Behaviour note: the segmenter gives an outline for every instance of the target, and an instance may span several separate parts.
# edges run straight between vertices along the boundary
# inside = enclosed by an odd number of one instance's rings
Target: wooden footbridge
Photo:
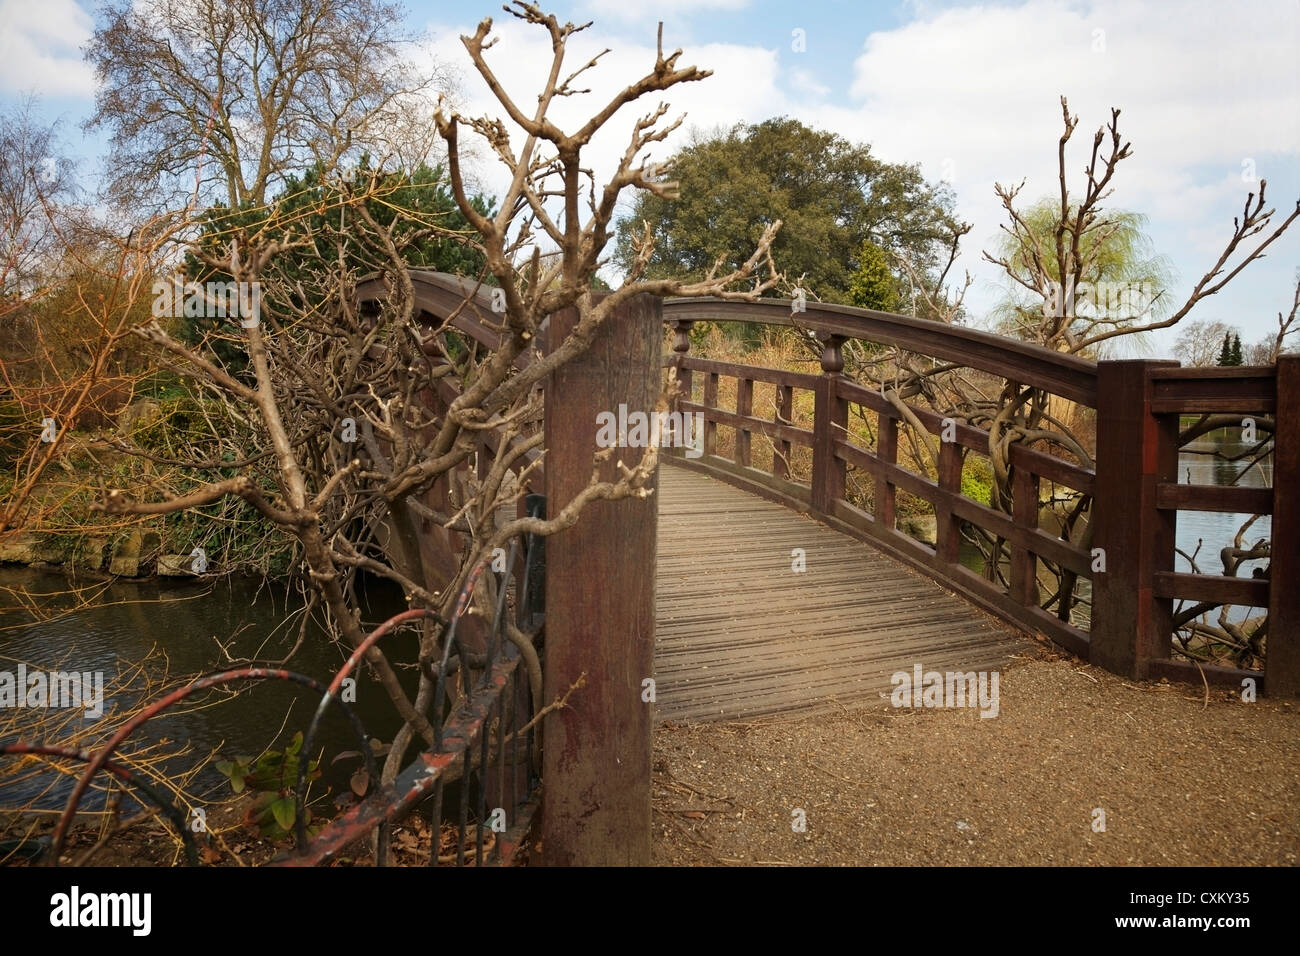
[[[593,473],[598,416],[617,409],[652,410],[669,369],[679,386],[675,410],[703,426],[698,447],[664,449],[650,497],[590,502],[577,524],[546,539],[542,701],[552,701],[580,682],[583,691],[542,723],[543,839],[548,863],[645,863],[649,858],[650,735],[657,720],[714,720],[877,701],[897,670],[995,670],[1033,634],[1129,679],[1201,680],[1283,696],[1300,696],[1300,551],[1300,356],[1283,356],[1273,368],[1186,369],[1167,361],[1089,361],[980,331],[848,306],[639,297],[623,299],[583,351],[551,373],[545,383],[545,460],[531,471],[532,502],[553,515],[585,487]],[[871,390],[844,375],[844,345],[855,339],[978,377],[984,390],[1066,415],[1096,439],[1069,454],[1035,440],[991,443],[989,431],[942,417],[912,394]],[[1271,516],[1269,568],[1213,574],[1177,564],[1176,533],[1180,510]],[[820,344],[820,371],[800,372],[730,363],[691,354],[691,329],[701,321],[794,327]],[[1180,482],[1177,451],[1191,437],[1246,422],[1269,442],[1272,488],[1212,487]],[[430,336],[454,332],[490,350],[504,342],[486,292],[450,275],[414,274],[416,308]],[[1263,670],[1215,666],[1173,655],[1174,636],[1222,605],[1246,608],[1268,620],[1249,637]],[[994,460],[1010,478],[1010,496],[997,507],[964,489],[969,468]],[[544,338],[516,360],[526,365],[584,327],[575,308],[551,315]],[[931,470],[900,452],[906,428],[928,431],[938,450]],[[453,533],[426,525],[428,553],[457,555],[464,549]],[[459,754],[483,734],[491,710],[465,716]],[[607,481],[642,454],[620,448],[596,470]],[[428,401],[445,409],[459,393],[444,379]],[[373,309],[387,293],[377,279],[359,291]],[[477,466],[497,452],[495,432],[484,431]],[[919,512],[934,522],[928,535],[899,519]],[[672,353],[661,356],[666,333],[672,332]]]
[[[485,469],[508,439],[529,467],[520,513],[554,516],[597,476],[607,482],[642,459],[643,448],[619,448],[597,458],[598,421],[616,409],[653,410],[668,375],[677,381],[674,413],[690,418],[692,446],[660,448],[660,466],[638,496],[588,502],[576,523],[543,539],[513,543],[492,616],[465,613],[487,561],[470,570],[442,633],[443,651],[427,712],[435,744],[309,841],[300,820],[293,864],[320,863],[427,802],[442,820],[444,786],[455,780],[459,807],[457,863],[475,859],[506,861],[529,832],[539,807],[544,861],[553,864],[646,864],[650,858],[651,733],[658,720],[720,720],[877,702],[898,671],[981,672],[1000,668],[1031,633],[1127,678],[1208,682],[1281,696],[1300,697],[1300,356],[1283,356],[1271,367],[1184,369],[1168,361],[1087,361],[983,332],[846,306],[640,297],[616,298],[609,319],[594,327],[576,307],[550,315],[540,344],[519,333],[505,354],[521,368],[582,335],[588,344],[538,380],[545,398],[526,438],[483,429],[462,468]],[[1063,455],[1022,429],[1011,443],[938,413],[905,389],[869,389],[844,375],[844,344],[855,339],[930,359],[935,376],[957,369],[1013,403],[1029,403],[1096,436]],[[373,781],[379,777],[364,731],[338,692],[365,649],[401,624],[434,616],[414,607],[373,630],[328,686],[309,676],[274,668],[238,668],[199,680],[145,707],[94,754],[21,741],[0,746],[0,755],[40,754],[87,764],[55,833],[49,856],[56,859],[80,797],[100,770],[131,776],[110,761],[114,748],[140,724],[194,692],[237,681],[286,680],[323,695],[303,744],[308,753],[325,709],[335,702],[350,717]],[[506,343],[486,291],[452,275],[412,275],[421,343],[432,356],[445,335],[493,352]],[[691,355],[691,330],[698,321],[792,326],[821,343],[819,374],[743,365]],[[1221,575],[1176,564],[1178,514],[1189,510],[1270,517],[1265,568],[1224,557]],[[1179,480],[1181,445],[1218,429],[1248,427],[1268,461],[1272,487],[1200,486]],[[1250,625],[1224,623],[1252,669],[1202,664],[1181,638],[1226,606],[1249,609]],[[425,518],[417,541],[423,565],[456,580],[466,545],[454,530]],[[995,461],[1011,486],[997,508],[965,483],[970,465]],[[424,493],[429,515],[456,513],[459,475],[445,476]],[[447,414],[461,392],[445,375],[419,397],[436,414]],[[362,314],[382,307],[388,289],[376,278],[358,289]],[[177,807],[153,795],[184,837],[189,858],[197,860],[193,835]],[[932,468],[899,450],[935,438]],[[449,673],[464,689],[456,707],[444,711]],[[516,634],[507,642],[507,601],[514,580]],[[899,518],[919,514],[934,522],[929,535]],[[300,770],[295,799],[303,806],[306,776]],[[669,329],[673,352],[660,355]]]

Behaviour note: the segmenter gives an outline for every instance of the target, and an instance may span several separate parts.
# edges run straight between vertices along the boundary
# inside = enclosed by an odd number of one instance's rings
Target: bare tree
[[[1061,97],[1064,130],[1057,144],[1059,191],[1048,223],[1021,209],[1017,202],[1021,186],[995,186],[1009,222],[1002,227],[1008,239],[1002,252],[983,254],[1038,306],[1021,310],[1015,334],[1053,350],[1089,357],[1111,341],[1178,325],[1198,303],[1219,291],[1259,257],[1300,215],[1300,201],[1281,222],[1274,223],[1274,210],[1265,206],[1265,182],[1249,194],[1219,257],[1178,306],[1154,307],[1168,292],[1125,279],[1108,284],[1105,266],[1109,242],[1122,237],[1133,223],[1107,206],[1119,165],[1133,153],[1119,131],[1119,109],[1113,109],[1109,123],[1095,132],[1080,194],[1070,192],[1066,152],[1078,122]],[[881,391],[905,417],[904,439],[910,443],[916,463],[934,473],[936,449],[932,438],[908,410],[905,401],[918,401],[945,415],[987,429],[994,482],[993,507],[1010,513],[1012,472],[1009,451],[1012,442],[1031,445],[1091,468],[1093,440],[1085,423],[1072,420],[1073,409],[1041,390],[975,372],[956,363],[939,363],[895,351],[858,356],[846,349],[846,370]],[[905,261],[901,265],[913,279],[928,315],[951,322],[959,313],[964,288],[946,288],[947,270],[933,283]],[[1085,549],[1090,546],[1091,523],[1084,520],[1092,505],[1088,495],[1068,495],[1052,500],[1064,538]],[[1040,557],[1040,565],[1057,581],[1042,604],[1066,621],[1077,599],[1075,574]],[[974,529],[972,541],[982,551],[988,576],[1003,579],[1007,542]],[[1183,430],[1179,443],[1186,444],[1226,423],[1208,416]],[[1256,419],[1262,443],[1251,451],[1261,456],[1272,436],[1272,421]],[[1294,323],[1279,315],[1279,344]]]
[[[232,208],[262,205],[287,173],[317,162],[331,171],[345,154],[368,148],[386,155],[392,128],[407,128],[411,100],[442,80],[432,73],[417,76],[401,55],[407,38],[400,33],[401,8],[381,0],[233,0],[227,4],[197,0],[146,0],[108,3],[86,52],[100,79],[96,110],[86,126],[112,133],[111,192],[122,205],[157,211],[180,206],[186,194],[205,202],[215,199]]]
[[[1266,339],[1262,344],[1266,347],[1267,352],[1252,346],[1250,364],[1270,364],[1275,363],[1279,355],[1288,350],[1288,338],[1300,331],[1297,319],[1300,314],[1300,268],[1296,274],[1296,283],[1289,312],[1285,314],[1279,311],[1277,317],[1277,330],[1271,341]]]
[[[63,220],[63,205],[73,197],[73,164],[60,150],[55,127],[39,125],[34,114],[35,100],[31,97],[0,113],[0,301],[7,301],[11,309],[16,299],[37,295],[42,278],[51,278],[61,249],[59,231],[68,225]]]

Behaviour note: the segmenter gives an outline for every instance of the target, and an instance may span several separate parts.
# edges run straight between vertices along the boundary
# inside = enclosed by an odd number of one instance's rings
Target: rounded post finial
[[[685,355],[689,350],[690,346],[689,334],[694,324],[694,320],[675,320],[672,326],[674,330],[675,334],[673,345],[673,352]]]
[[[842,346],[846,338],[838,335],[826,333],[821,333],[817,336],[823,344],[823,351],[820,360],[823,371],[832,374],[842,372],[844,365]]]

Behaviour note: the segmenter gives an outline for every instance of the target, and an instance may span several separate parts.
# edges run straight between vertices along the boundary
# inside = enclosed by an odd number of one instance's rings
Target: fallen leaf
[[[365,795],[370,780],[368,770],[363,766],[351,775],[350,782],[350,787],[355,794],[360,797]]]

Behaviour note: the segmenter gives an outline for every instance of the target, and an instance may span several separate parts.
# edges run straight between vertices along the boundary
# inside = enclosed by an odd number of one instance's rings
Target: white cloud
[[[90,39],[93,28],[92,18],[72,0],[43,0],[39,4],[23,0],[0,0],[0,90],[15,92],[31,91],[44,96],[92,95],[95,89],[94,71],[82,59],[79,47]]]
[[[991,246],[1003,219],[992,184],[1027,181],[1021,196],[1029,202],[1058,189],[1055,143],[1064,127],[1058,97],[1064,93],[1079,121],[1066,156],[1070,190],[1079,191],[1095,131],[1109,120],[1111,106],[1121,108],[1120,131],[1133,150],[1116,175],[1115,205],[1148,213],[1157,229],[1183,224],[1185,275],[1216,257],[1251,184],[1242,180],[1242,160],[1256,157],[1260,176],[1269,176],[1267,165],[1294,183],[1300,150],[1300,78],[1293,53],[1300,45],[1300,7],[1284,2],[1231,5],[1197,1],[1177,4],[1100,0],[1090,4],[1032,0],[1016,7],[976,7],[920,12],[922,18],[896,29],[870,35],[853,67],[852,107],[817,111],[819,122],[853,139],[868,140],[884,160],[921,162],[924,173],[935,179],[950,169],[961,215],[976,226],[968,241],[964,265],[980,275],[977,250]],[[1284,214],[1294,197],[1270,194]]]
[[[831,91],[829,87],[819,81],[810,73],[802,69],[790,67],[787,71],[788,84],[791,90],[818,99],[824,99]]]

